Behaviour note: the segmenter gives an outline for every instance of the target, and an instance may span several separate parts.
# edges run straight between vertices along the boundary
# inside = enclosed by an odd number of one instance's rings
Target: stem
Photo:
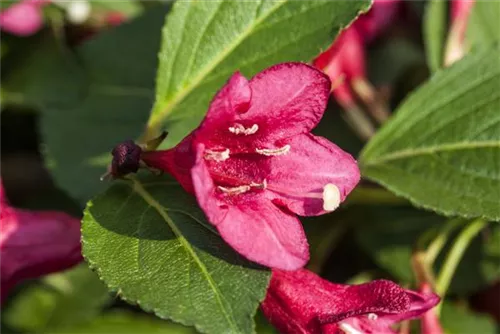
[[[368,111],[378,124],[383,124],[389,117],[391,115],[385,102],[377,96],[377,92],[375,88],[364,78],[354,78],[351,84],[353,89],[366,106]]]
[[[356,105],[352,106],[346,106],[344,105],[342,106],[345,111],[343,114],[343,116],[348,124],[349,124],[356,134],[362,140],[366,142],[375,134],[376,130],[373,124],[360,107]]]
[[[417,283],[419,286],[423,284],[428,284],[433,287],[435,286],[435,279],[433,271],[431,266],[427,263],[426,259],[425,252],[420,251],[416,251],[412,256],[411,260],[411,264]]]
[[[463,229],[462,231],[456,239],[454,244],[449,252],[442,268],[441,269],[436,285],[436,291],[439,296],[444,297],[449,287],[451,280],[462,257],[469,244],[474,238],[487,224],[487,222],[481,219],[476,219]],[[440,303],[436,309],[436,313],[439,315],[442,303]]]
[[[449,219],[444,225],[439,232],[439,233],[429,245],[425,253],[425,258],[426,262],[429,266],[433,265],[437,257],[446,243],[448,239],[451,232],[455,230],[466,222],[462,219]]]

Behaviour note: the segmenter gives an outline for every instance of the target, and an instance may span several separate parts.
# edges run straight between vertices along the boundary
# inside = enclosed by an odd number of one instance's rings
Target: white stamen
[[[378,318],[377,314],[373,313],[369,313],[367,316],[369,320],[377,320]]]
[[[264,179],[262,183],[257,183],[253,182],[252,181],[250,185],[244,185],[236,187],[226,187],[218,186],[218,189],[225,193],[229,195],[235,195],[244,193],[248,191],[252,188],[262,189],[266,189],[267,187],[267,181]]]
[[[229,149],[225,149],[224,151],[215,151],[207,149],[205,149],[204,154],[205,152],[204,158],[207,160],[213,160],[219,162],[224,161],[228,159],[230,155],[230,153]]]
[[[262,183],[255,183],[253,182],[249,185],[252,187],[260,189],[266,189],[267,187],[267,181],[265,178]]]
[[[255,149],[257,153],[267,156],[273,156],[282,155],[288,153],[290,150],[291,146],[287,144],[287,145],[277,149],[261,149],[257,148]]]
[[[251,188],[252,187],[248,185],[245,185],[241,186],[228,188],[220,186],[217,187],[223,192],[230,195],[235,195],[244,193],[250,190]]]
[[[252,127],[248,128],[245,128],[242,124],[236,123],[235,123],[233,127],[229,127],[229,131],[237,135],[241,134],[245,135],[249,135],[253,134],[257,132],[259,128],[257,124],[253,124]]]
[[[339,328],[347,334],[363,334],[363,333],[359,331],[350,325],[346,323],[342,323],[342,321],[339,325]]]
[[[339,190],[338,187],[333,184],[329,183],[329,184],[325,185],[323,189],[323,196],[322,194],[323,202],[323,210],[328,211],[333,211],[339,206],[341,198],[341,195]]]

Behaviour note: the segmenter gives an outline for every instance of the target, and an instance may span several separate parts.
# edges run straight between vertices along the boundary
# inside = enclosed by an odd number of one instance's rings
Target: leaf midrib
[[[288,1],[279,1],[274,7],[270,8],[268,12],[255,20],[252,24],[249,25],[246,30],[225,49],[220,52],[218,57],[217,57],[196,76],[193,81],[170,101],[165,101],[154,106],[150,119],[148,122],[148,128],[153,129],[153,130],[160,126],[160,124],[165,117],[192,91],[198,86],[199,86],[205,77],[214,69],[251,34],[258,25]]]
[[[405,159],[418,156],[431,154],[441,152],[451,151],[466,150],[482,148],[500,148],[500,141],[493,140],[495,141],[480,141],[462,142],[433,146],[410,149],[395,151],[391,153],[381,157],[377,159],[365,161],[361,161],[361,165],[365,167],[374,165],[378,165],[386,163],[391,161]]]
[[[206,278],[209,285],[213,291],[218,304],[228,323],[235,333],[239,332],[237,324],[234,321],[230,313],[227,309],[222,300],[223,298],[222,293],[220,292],[213,279],[210,275],[207,269],[187,240],[167,213],[165,208],[151,196],[137,179],[132,179],[133,183],[132,190],[136,192],[146,203],[155,209],[166,222],[178,239],[181,244],[191,256],[200,269],[202,273]]]

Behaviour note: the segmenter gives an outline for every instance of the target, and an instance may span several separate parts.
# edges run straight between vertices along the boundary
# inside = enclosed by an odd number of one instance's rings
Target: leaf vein
[[[134,179],[132,188],[138,195],[142,197],[144,201],[155,209],[165,221],[178,238],[179,242],[183,245],[185,250],[189,253],[191,257],[197,265],[204,276],[205,276],[210,287],[213,291],[216,300],[219,305],[222,312],[233,332],[238,333],[237,326],[234,320],[229,309],[230,309],[230,304],[224,303],[225,299],[221,293],[209,272],[194,250],[184,236],[180,230],[167,213],[164,207],[151,196],[138,180]]]

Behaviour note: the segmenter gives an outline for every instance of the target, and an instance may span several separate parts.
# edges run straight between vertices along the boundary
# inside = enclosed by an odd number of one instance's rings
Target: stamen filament
[[[285,154],[289,152],[291,147],[288,144],[280,148],[274,149],[262,149],[256,148],[255,151],[260,154],[267,156],[274,156],[281,155]]]
[[[219,189],[223,192],[230,195],[235,195],[244,193],[250,190],[252,188],[248,185],[242,185],[244,186],[232,187],[228,188],[226,187],[218,186],[218,190]]]

